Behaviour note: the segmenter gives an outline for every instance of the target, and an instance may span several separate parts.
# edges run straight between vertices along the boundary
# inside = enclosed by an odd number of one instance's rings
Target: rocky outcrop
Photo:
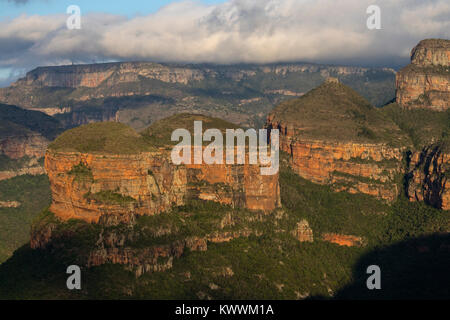
[[[255,117],[255,112],[264,114],[256,116],[262,120],[266,112],[273,107],[272,100],[279,101],[291,95],[297,96],[311,89],[319,79],[332,75],[347,79],[366,94],[378,105],[392,99],[394,91],[389,92],[387,96],[368,94],[371,86],[378,87],[381,81],[393,84],[395,72],[389,69],[380,69],[299,63],[255,65],[208,65],[174,64],[143,62],[120,62],[83,65],[40,67],[33,70],[7,88],[0,88],[0,102],[12,104],[28,109],[35,108],[68,121],[71,113],[78,111],[92,117],[92,106],[96,107],[97,114],[110,99],[111,104],[123,110],[135,109],[137,104],[142,105],[144,99],[165,98],[164,107],[176,107],[176,113],[193,111],[206,110],[212,112],[211,107],[216,105],[223,110],[215,110],[213,116],[226,116],[229,121],[239,120],[246,124],[240,116]],[[240,100],[250,100],[246,97],[257,99],[253,104],[259,108],[246,104],[244,108],[235,109]],[[210,93],[205,100],[205,94],[195,89],[207,83]],[[300,87],[293,85],[293,78],[298,78]],[[272,81],[272,85],[267,86],[267,81]],[[376,80],[372,77],[376,69]],[[191,104],[187,99],[195,99]],[[363,87],[359,79],[364,81]],[[271,89],[266,92],[263,88]],[[146,106],[151,105],[151,100]]]
[[[21,205],[20,202],[16,201],[0,201],[0,208],[17,208]]]
[[[5,136],[0,137],[0,153],[5,155],[12,159],[19,159],[25,157],[25,156],[30,157],[41,158],[45,155],[45,151],[49,143],[49,141],[41,135],[36,133],[31,133],[29,134],[25,133],[21,135]]]
[[[125,62],[123,63],[112,63],[85,65],[79,65],[55,67],[39,67],[30,72],[23,78],[12,85],[15,86],[55,87],[77,88],[82,87],[94,88],[99,86],[106,81],[106,84],[113,84],[137,81],[140,77],[170,83],[181,83],[185,84],[191,81],[197,81],[205,78],[205,73],[194,68],[163,65],[162,64],[141,62]]]
[[[405,108],[427,108],[440,111],[450,108],[450,40],[438,39],[428,39],[420,42],[411,52],[411,64],[399,71],[396,77],[396,85],[397,89],[396,98],[398,104]]]
[[[411,55],[411,59],[412,63],[416,65],[429,66],[450,66],[450,40],[440,39],[428,39],[426,40],[422,40],[416,47],[412,49]]]
[[[90,221],[96,221],[105,213],[123,215],[134,213],[142,215],[152,215],[167,210],[174,205],[181,205],[190,199],[210,200],[237,207],[242,207],[254,210],[271,211],[280,205],[278,175],[266,176],[259,175],[260,165],[190,165],[176,166],[171,163],[169,152],[163,150],[130,155],[95,154],[72,152],[56,152],[48,150],[45,160],[45,167],[50,181],[53,201],[50,210],[64,220],[74,218]]]
[[[319,184],[330,184],[337,191],[346,191],[352,193],[362,193],[372,195],[378,198],[390,201],[395,200],[399,192],[398,188],[395,182],[401,171],[402,150],[378,144],[334,143],[323,141],[300,141],[293,142],[288,148],[282,150],[290,153],[292,169],[302,177]]]
[[[294,236],[301,242],[312,242],[314,241],[313,232],[307,220],[304,219],[297,223],[296,229],[293,232]]]
[[[205,127],[234,128],[233,124],[221,120],[198,115],[185,114],[176,116],[160,121],[140,134],[120,123],[98,123],[76,128],[65,132],[49,145],[45,158],[45,168],[50,182],[52,201],[50,208],[32,228],[31,247],[52,250],[76,251],[75,258],[81,264],[90,267],[108,263],[125,264],[139,275],[145,272],[163,271],[171,268],[174,259],[179,258],[187,248],[192,251],[206,251],[209,243],[223,243],[240,237],[261,236],[261,231],[254,225],[271,216],[272,211],[280,206],[280,193],[277,173],[272,175],[261,175],[262,164],[249,164],[249,152],[245,152],[245,164],[189,164],[175,165],[172,161],[172,147],[170,139],[174,128],[191,128],[194,120],[203,121]],[[88,244],[80,251],[66,247],[76,237]],[[202,206],[216,206],[219,212],[195,212],[205,210]],[[207,200],[229,206],[206,203],[200,200]],[[192,161],[195,151],[191,149]],[[191,209],[194,204],[199,209]]]
[[[416,152],[412,154],[410,162],[410,171],[407,176],[407,185],[406,192],[410,201],[423,201],[435,207],[450,211],[450,190],[449,186],[450,182],[450,153],[444,151],[441,145],[433,145],[423,149],[421,152]]]
[[[100,234],[96,248],[89,253],[86,266],[90,267],[102,265],[107,263],[120,264],[126,265],[130,270],[134,271],[137,276],[151,272],[160,272],[168,270],[172,268],[174,259],[180,258],[187,248],[191,251],[206,251],[208,247],[208,242],[215,243],[220,243],[227,242],[242,237],[247,237],[253,234],[261,236],[249,230],[241,230],[230,232],[217,231],[210,235],[202,237],[189,237],[185,239],[166,244],[150,246],[143,248],[138,248],[127,245],[127,241],[134,236],[132,230],[127,234]],[[45,240],[38,242],[41,248],[46,246]]]
[[[143,79],[156,80],[167,83],[187,84],[191,82],[222,77],[228,78],[234,81],[239,81],[245,78],[256,76],[259,72],[285,76],[290,73],[303,72],[313,73],[322,72],[324,77],[328,77],[332,74],[339,75],[362,75],[371,70],[367,68],[339,66],[325,66],[310,64],[294,64],[258,66],[245,68],[233,66],[229,68],[224,67],[219,70],[217,68],[192,65],[176,65],[145,62],[122,62],[120,63],[110,63],[83,65],[77,65],[53,67],[39,67],[27,73],[25,77],[12,84],[12,87],[53,87],[76,88],[84,87],[91,88],[98,88],[101,84],[114,85],[121,83],[133,82]],[[385,72],[394,72],[386,69]]]
[[[217,215],[213,212],[207,214],[215,218],[205,217],[211,225],[207,232],[204,228],[191,228],[197,224],[195,209],[190,212],[180,212],[176,214],[167,213],[168,217],[161,219],[157,217],[143,217],[133,213],[126,216],[109,213],[102,215],[95,224],[86,223],[81,221],[66,222],[49,212],[37,219],[31,230],[31,248],[46,250],[53,252],[70,252],[74,263],[88,267],[99,266],[108,263],[124,265],[138,276],[150,272],[161,272],[172,268],[174,260],[181,257],[186,250],[195,251],[207,251],[209,243],[223,243],[242,237],[261,236],[262,232],[253,224],[253,229],[249,226],[256,221],[264,224],[272,216],[266,213],[244,214],[239,210],[231,209]],[[181,226],[176,224],[179,214],[183,216]],[[224,272],[228,275],[233,272],[226,268]]]
[[[407,150],[399,144],[395,146],[391,142],[405,141],[404,136],[396,125],[381,118],[377,111],[349,88],[339,83],[338,79],[330,78],[325,83],[300,98],[279,105],[267,118],[266,127],[270,129],[278,129],[280,133],[280,149],[289,155],[289,163],[294,172],[303,178],[319,184],[326,184],[331,186],[333,190],[367,194],[391,202],[395,200],[400,192],[401,177],[404,170],[402,166],[403,153]],[[393,141],[376,138],[378,135],[382,137],[391,136]]]
[[[46,173],[44,167],[40,165],[35,165],[37,166],[26,167],[20,168],[16,170],[14,170],[0,171],[0,181],[9,179],[13,178],[17,176],[26,175],[32,175],[36,176],[39,175],[43,175]]]
[[[350,235],[345,235],[333,233],[327,233],[322,235],[322,240],[325,241],[337,244],[340,246],[357,247],[361,247],[365,245],[365,240],[361,237]]]

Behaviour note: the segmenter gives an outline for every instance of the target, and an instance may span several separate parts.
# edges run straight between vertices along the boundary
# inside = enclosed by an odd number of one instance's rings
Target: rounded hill
[[[375,143],[384,142],[394,145],[403,145],[411,143],[409,139],[395,123],[351,88],[341,83],[335,78],[325,80],[323,84],[307,93],[302,97],[284,102],[277,106],[272,112],[269,117],[271,124],[281,124],[285,127],[293,129],[294,136],[309,139],[316,139],[346,142]]]
[[[198,114],[191,114],[186,113],[174,115],[156,122],[146,129],[141,132],[142,135],[148,143],[154,146],[164,146],[178,144],[175,142],[171,141],[172,132],[177,129],[187,129],[193,136],[194,130],[194,121],[202,121],[202,126],[203,132],[208,129],[218,129],[225,133],[226,129],[237,129],[239,126],[224,120]]]
[[[152,146],[140,135],[131,128],[124,124],[116,122],[99,122],[85,125],[68,130],[63,133],[53,142],[49,146],[49,150],[62,151],[70,151],[87,153],[92,152],[115,154],[133,154],[152,150]]]

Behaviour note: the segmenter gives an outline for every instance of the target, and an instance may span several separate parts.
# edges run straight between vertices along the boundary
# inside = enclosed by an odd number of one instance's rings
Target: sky
[[[312,62],[319,63],[352,65],[397,67],[407,64],[411,49],[421,40],[427,38],[450,38],[450,1],[446,0],[206,0],[124,0],[0,0],[0,86],[7,85],[37,66],[117,61],[139,61],[209,63],[227,64],[233,63]],[[81,10],[81,29],[68,30],[66,23],[69,16],[65,11],[69,5],[78,5]],[[369,30],[366,22],[370,15],[365,11],[373,3],[380,8],[381,29]]]
[[[35,14],[44,15],[64,13],[69,5],[78,5],[85,13],[100,12],[106,12],[111,14],[124,15],[130,18],[134,16],[143,15],[154,13],[159,9],[164,6],[177,1],[173,0],[91,0],[4,0],[0,0],[0,19],[7,18],[14,18],[24,13],[31,15]],[[224,2],[226,0],[204,0],[200,3],[209,4],[215,4]]]

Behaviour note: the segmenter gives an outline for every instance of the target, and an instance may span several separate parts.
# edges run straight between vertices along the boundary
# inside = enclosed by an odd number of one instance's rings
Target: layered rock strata
[[[46,154],[45,167],[50,181],[53,200],[50,210],[64,220],[74,218],[95,222],[105,213],[124,215],[135,213],[141,215],[151,215],[165,211],[174,205],[183,205],[190,199],[210,200],[233,206],[257,210],[270,211],[280,206],[278,175],[266,176],[260,175],[260,165],[173,165],[168,151],[145,152],[133,155],[94,154],[74,152],[57,152],[50,150]]]
[[[420,42],[411,52],[411,64],[399,71],[396,76],[396,85],[397,89],[396,98],[398,104],[405,108],[428,108],[434,110],[442,111],[450,108],[450,40],[438,39],[428,39]]]
[[[45,155],[45,151],[49,143],[47,139],[41,135],[36,133],[31,133],[29,134],[25,133],[21,135],[8,136],[7,135],[0,137],[0,153],[5,155],[12,159],[18,159],[22,158],[26,156],[30,157],[41,158]]]
[[[410,171],[407,176],[408,181],[406,191],[408,198],[412,201],[423,201],[435,207],[450,211],[450,153],[444,151],[439,144],[424,148],[421,152],[416,152],[412,154],[410,162]]]

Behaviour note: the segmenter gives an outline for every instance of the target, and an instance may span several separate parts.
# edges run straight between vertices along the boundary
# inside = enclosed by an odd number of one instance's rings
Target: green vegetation
[[[113,118],[117,111],[121,121],[140,131],[159,119],[182,112],[198,113],[226,119],[243,127],[263,127],[267,114],[280,102],[292,99],[293,96],[277,93],[277,89],[300,93],[305,93],[321,84],[328,75],[336,77],[370,101],[373,105],[382,106],[395,97],[395,74],[392,70],[378,69],[348,69],[349,73],[341,72],[340,67],[310,64],[294,64],[242,65],[185,65],[136,63],[133,67],[145,71],[155,67],[160,68],[187,68],[205,75],[204,79],[179,83],[165,82],[140,76],[134,81],[120,82],[124,69],[120,70],[120,64],[98,64],[73,70],[75,73],[92,72],[90,68],[112,74],[95,88],[82,87],[76,88],[54,87],[26,87],[26,97],[22,86],[5,88],[10,101],[25,100],[24,104],[38,108],[45,107],[69,107],[72,111],[68,113],[54,116],[67,127],[72,127],[80,124],[79,119],[86,121],[101,121]],[[59,72],[59,67],[53,67],[38,72],[47,72],[51,78],[53,72]],[[241,101],[257,98],[261,100],[241,104]],[[64,72],[69,72],[78,66],[67,66]],[[86,97],[100,97],[87,100]],[[128,96],[131,91],[134,95]]]
[[[297,99],[291,100],[282,103],[274,109],[274,122],[280,121],[287,125],[292,125],[297,128],[303,128],[297,133],[303,138],[333,140],[341,142],[386,143],[395,146],[409,145],[410,141],[407,135],[401,131],[395,123],[352,89],[340,83],[325,83]]]
[[[132,224],[89,224],[75,220],[62,223],[46,210],[34,221],[33,232],[54,224],[54,244],[51,250],[31,250],[25,246],[15,252],[13,257],[0,266],[0,298],[123,299],[195,299],[211,297],[217,299],[293,299],[304,297],[326,298],[335,295],[348,298],[371,297],[382,298],[387,296],[407,298],[413,291],[415,297],[442,291],[442,284],[431,282],[432,287],[417,293],[411,284],[404,284],[402,295],[398,297],[393,287],[399,279],[411,282],[411,278],[424,270],[446,262],[438,251],[442,239],[429,247],[430,253],[416,253],[416,245],[428,245],[428,240],[416,240],[450,231],[450,212],[441,211],[419,203],[411,203],[401,198],[391,207],[369,196],[332,192],[328,186],[317,185],[298,177],[282,162],[280,181],[283,208],[266,215],[205,201],[194,201],[165,213],[153,216],[138,216]],[[100,232],[104,238],[119,239],[124,235],[125,245],[136,254],[153,247],[179,243],[190,237],[201,238],[216,232],[236,232],[240,230],[252,230],[252,235],[221,243],[208,243],[208,251],[190,251],[186,249],[181,257],[173,259],[173,268],[164,272],[147,273],[137,278],[134,273],[123,266],[108,264],[83,270],[84,287],[80,292],[70,292],[65,289],[65,267],[69,263],[81,263],[98,240]],[[367,263],[374,264],[381,263],[383,270],[393,270],[383,274],[383,285],[393,289],[384,296],[360,294],[360,282],[365,284],[365,270]],[[321,240],[321,234],[331,232],[359,236],[364,238],[365,247],[342,247]],[[292,234],[297,222],[305,218],[313,230],[315,242],[311,243],[299,243]],[[407,275],[399,276],[396,272],[404,267],[409,268],[413,262],[415,269]],[[160,258],[159,263],[167,262],[167,258]],[[431,257],[440,257],[440,261],[433,261]]]
[[[220,119],[197,114],[178,114],[156,122],[142,132],[143,137],[152,145],[157,146],[161,146],[174,145],[178,143],[178,141],[171,141],[171,136],[173,131],[181,128],[186,129],[191,132],[192,139],[193,139],[194,127],[194,121],[202,121],[203,131],[214,128],[214,129],[218,129],[225,133],[226,129],[235,129],[239,127],[234,124]]]
[[[90,192],[84,195],[85,198],[91,201],[94,201],[101,204],[121,205],[125,206],[130,204],[136,202],[136,200],[130,196],[126,196],[116,192],[109,190],[105,191],[101,191],[96,193],[90,193]]]
[[[22,109],[15,106],[0,104],[0,136],[7,136],[22,135],[33,132],[38,133],[51,140],[55,138],[62,130],[61,124],[55,119],[42,112]]]
[[[152,146],[145,142],[144,139],[131,128],[123,124],[115,122],[103,122],[101,123],[95,123],[82,126],[66,131],[53,142],[49,145],[49,149],[57,151],[72,151],[98,153],[123,154],[132,154],[152,150]]]
[[[450,136],[450,109],[444,112],[434,111],[427,109],[419,109],[405,110],[395,103],[393,103],[381,108],[382,112],[396,123],[400,129],[408,135],[417,150],[421,150],[425,146],[438,142],[440,140],[447,144]]]
[[[91,168],[88,167],[85,163],[81,162],[77,165],[73,166],[73,168],[68,172],[67,173],[71,175],[74,175],[78,181],[83,181],[87,180],[89,181],[93,181],[93,176]]]
[[[15,250],[29,241],[30,235],[30,227],[31,223],[36,216],[42,209],[50,204],[51,198],[49,183],[47,176],[33,176],[25,175],[6,180],[0,181],[0,201],[18,201],[21,205],[17,208],[0,208],[0,263],[10,257]]]
[[[29,164],[31,160],[31,158],[26,156],[22,158],[18,159],[12,159],[7,156],[3,154],[0,154],[0,171],[15,171],[20,169]]]

